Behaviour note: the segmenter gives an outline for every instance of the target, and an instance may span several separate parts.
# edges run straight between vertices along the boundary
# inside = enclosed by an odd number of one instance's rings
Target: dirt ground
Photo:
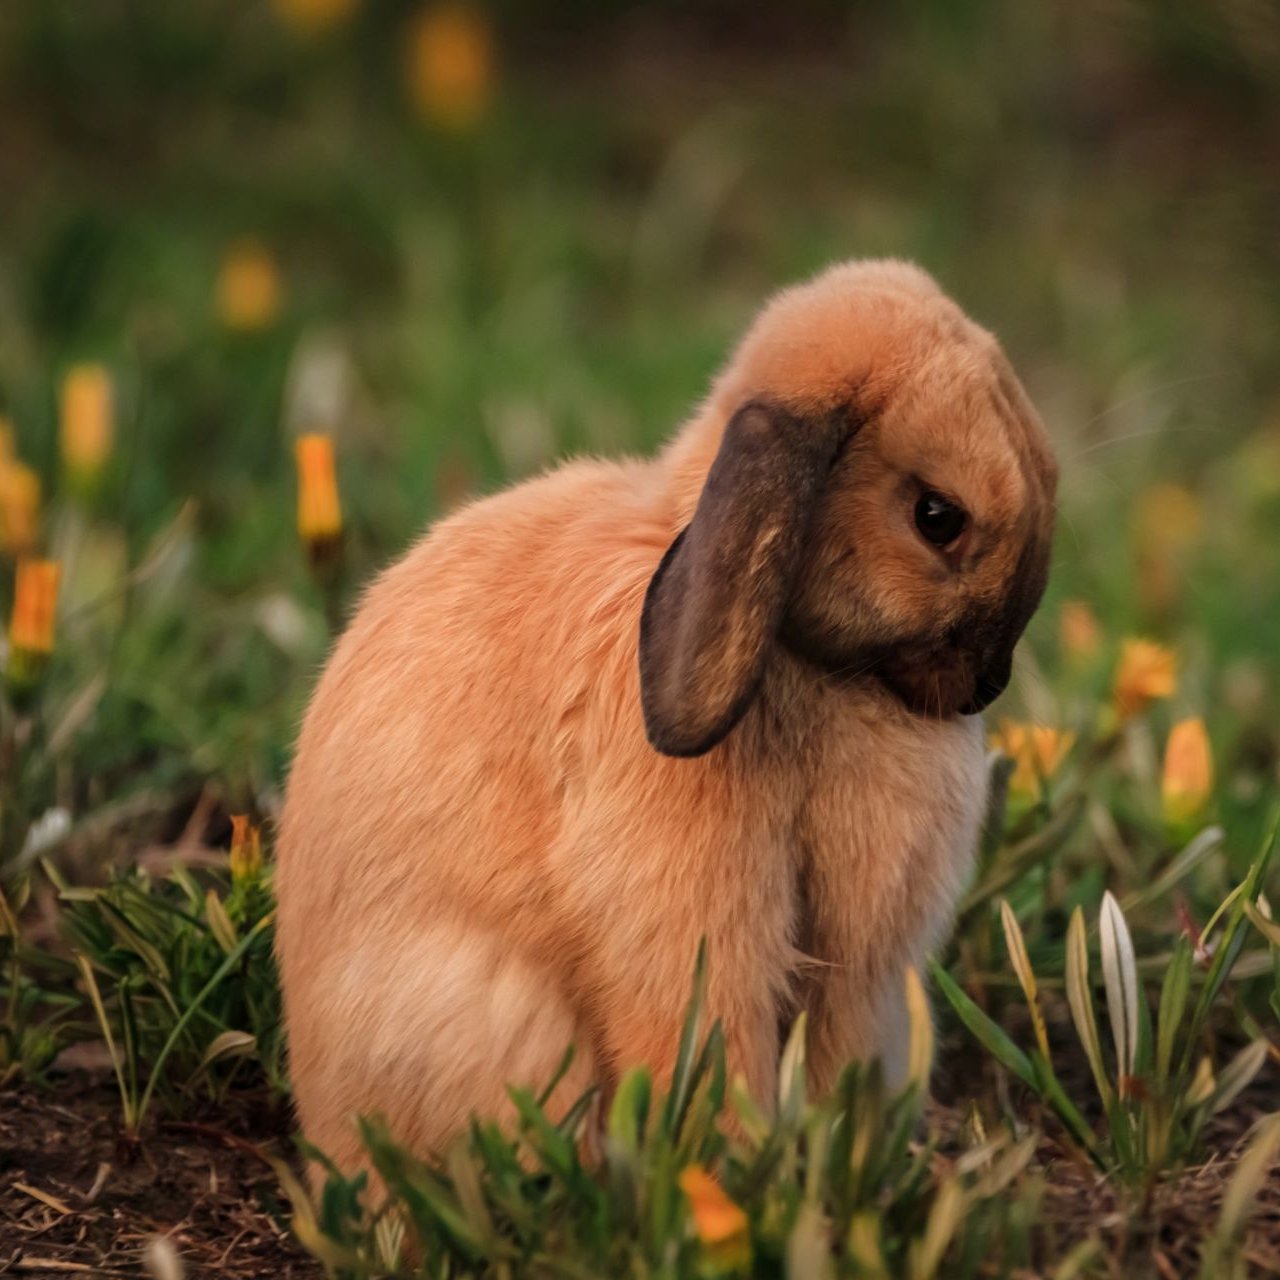
[[[110,1081],[95,1075],[70,1075],[47,1090],[26,1086],[0,1091],[0,1277],[149,1277],[142,1252],[156,1235],[172,1240],[188,1277],[220,1276],[232,1280],[313,1280],[324,1273],[293,1244],[288,1231],[288,1207],[264,1155],[292,1152],[288,1111],[254,1094],[236,1094],[225,1104],[179,1121],[158,1120],[139,1151],[123,1150],[118,1139],[119,1099]],[[1269,1086],[1256,1086],[1210,1128],[1207,1161],[1161,1183],[1141,1208],[1126,1202],[1109,1183],[1047,1140],[1037,1159],[1047,1181],[1039,1229],[1048,1256],[1058,1256],[1094,1233],[1112,1274],[1176,1279],[1198,1274],[1200,1240],[1220,1209],[1222,1196],[1254,1121],[1275,1105]],[[1250,1276],[1280,1276],[1280,1168],[1268,1177],[1252,1216],[1246,1249]],[[939,1106],[933,1119],[944,1127],[963,1123],[960,1108]]]
[[[79,1274],[107,1277],[148,1277],[141,1256],[149,1240],[158,1235],[169,1237],[181,1257],[187,1276],[308,1280],[324,1273],[293,1244],[288,1231],[288,1207],[262,1154],[290,1151],[288,1115],[253,1096],[240,1096],[216,1111],[179,1122],[159,1121],[139,1151],[129,1152],[118,1145],[119,1098],[110,1083],[73,1075],[52,1091],[25,1087],[0,1091],[0,1275],[63,1278]]]

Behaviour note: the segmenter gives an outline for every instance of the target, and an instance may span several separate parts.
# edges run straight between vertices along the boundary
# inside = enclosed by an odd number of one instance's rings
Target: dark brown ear
[[[648,739],[657,750],[671,756],[699,756],[720,742],[741,718],[758,688],[770,647],[781,622],[818,493],[852,426],[847,413],[833,414],[818,421],[802,419],[774,406],[750,401],[730,418],[692,520],[668,549],[649,584],[641,618],[639,656],[642,707]]]

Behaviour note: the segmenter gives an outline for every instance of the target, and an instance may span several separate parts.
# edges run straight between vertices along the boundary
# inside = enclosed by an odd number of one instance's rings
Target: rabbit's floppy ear
[[[847,410],[812,419],[755,400],[742,406],[730,418],[692,519],[668,549],[649,584],[641,617],[639,655],[641,700],[648,739],[657,750],[671,756],[698,756],[719,743],[742,717],[759,685],[768,653],[781,622],[818,495],[835,458],[853,428]]]

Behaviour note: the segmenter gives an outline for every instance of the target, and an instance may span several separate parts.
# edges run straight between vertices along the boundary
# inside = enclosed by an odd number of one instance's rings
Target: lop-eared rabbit
[[[577,1055],[552,1100],[563,1108],[592,1083],[607,1091],[633,1063],[670,1074],[699,940],[707,939],[709,1012],[723,1020],[730,1068],[766,1106],[773,1096],[782,1033],[799,1010],[807,1010],[809,1080],[822,1091],[850,1058],[882,1055],[891,1078],[903,1073],[906,1045],[904,974],[942,940],[972,860],[986,790],[980,711],[1006,687],[1014,647],[1044,590],[1057,474],[1044,428],[996,342],[910,264],[880,261],[844,263],[770,300],[694,415],[654,460],[575,460],[447,517],[371,585],[324,671],[301,730],[279,837],[279,949],[296,1104],[306,1136],[348,1169],[362,1163],[353,1118],[380,1113],[397,1138],[424,1154],[439,1150],[471,1115],[508,1115],[507,1083],[544,1086],[573,1042]]]

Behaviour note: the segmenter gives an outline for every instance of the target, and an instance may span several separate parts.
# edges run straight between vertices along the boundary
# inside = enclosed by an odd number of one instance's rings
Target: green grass
[[[999,763],[979,867],[935,975],[939,1105],[887,1095],[872,1066],[851,1070],[832,1098],[808,1098],[796,1059],[776,1118],[736,1094],[707,1026],[671,1102],[635,1076],[614,1100],[602,1165],[584,1164],[569,1132],[522,1098],[523,1135],[502,1135],[482,1120],[440,1166],[413,1161],[370,1121],[370,1155],[399,1207],[370,1226],[356,1187],[337,1176],[301,1235],[339,1271],[375,1270],[405,1229],[421,1238],[424,1275],[688,1275],[744,1267],[743,1254],[705,1256],[678,1181],[687,1163],[707,1166],[746,1213],[750,1263],[760,1275],[1151,1275],[1157,1250],[1206,1275],[1244,1275],[1277,1252],[1246,1220],[1276,1127],[1238,1158],[1280,1046],[1280,950],[1264,870],[1280,788],[1280,240],[1280,197],[1267,149],[1280,127],[1280,29],[1264,5],[938,3],[900,10],[813,4],[786,18],[734,8],[746,34],[729,45],[722,9],[622,17],[613,6],[576,7],[570,35],[521,5],[496,5],[494,100],[475,129],[449,133],[415,116],[401,78],[406,0],[366,1],[337,33],[301,39],[261,0],[209,2],[12,0],[0,12],[0,302],[0,409],[45,491],[42,549],[63,565],[56,647],[40,678],[0,706],[0,1080],[58,1083],[60,1050],[109,1036],[127,1136],[155,1143],[153,1120],[252,1086],[287,1092],[270,949],[270,874],[232,881],[222,862],[233,812],[275,819],[295,728],[339,614],[374,570],[463,493],[490,490],[574,452],[650,451],[678,424],[768,290],[848,255],[914,257],[1001,337],[1050,426],[1063,463],[1060,528],[1050,591],[1023,644],[1013,689],[995,712],[1075,735],[1066,757],[1033,781]],[[296,535],[292,438],[314,428],[334,435],[347,536],[337,577],[314,575]],[[69,366],[102,361],[115,385],[116,447],[92,484],[70,473],[58,445],[58,388]],[[269,325],[228,329],[215,306],[220,262],[248,234],[277,261],[282,302]],[[1190,716],[1206,721],[1215,778],[1191,819],[1169,812],[1159,782],[1171,726]],[[1125,639],[1143,634],[1177,658],[1174,692],[1122,721],[1112,691]],[[1064,643],[1062,605],[1087,600],[1100,624],[1095,652]],[[1211,1156],[1233,1189],[1186,1208]],[[12,561],[4,560],[0,609],[12,605]]]

